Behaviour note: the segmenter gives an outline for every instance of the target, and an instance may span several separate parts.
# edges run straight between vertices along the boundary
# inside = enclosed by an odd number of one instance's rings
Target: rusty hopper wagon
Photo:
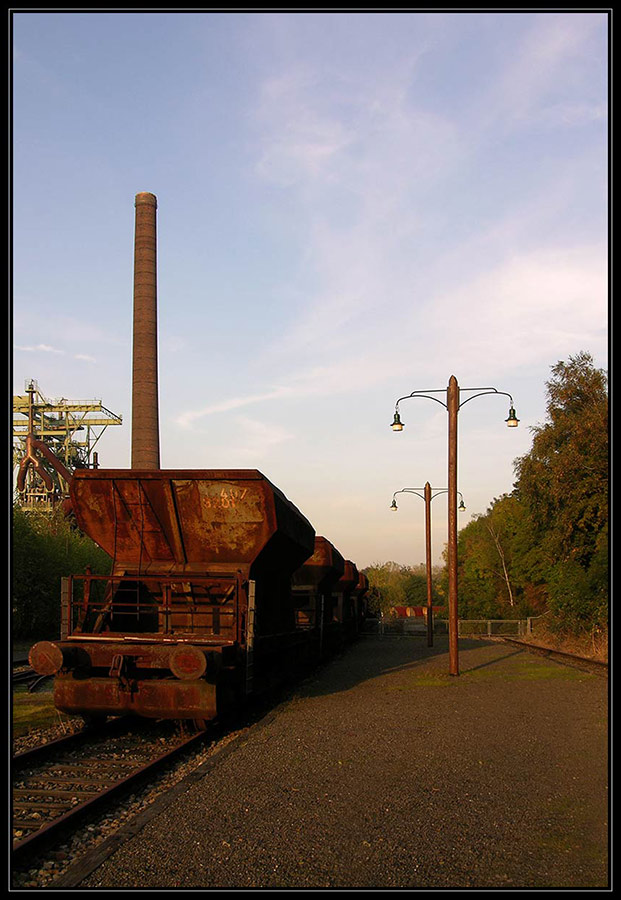
[[[355,617],[356,621],[356,630],[360,632],[367,614],[367,600],[366,596],[369,589],[369,582],[368,578],[363,572],[359,572],[358,582],[353,592]]]
[[[344,573],[333,587],[333,613],[332,628],[337,640],[342,641],[350,639],[356,634],[355,597],[355,591],[359,581],[359,574],[356,565],[350,560],[345,560]]]
[[[296,623],[299,628],[312,629],[318,636],[319,643],[318,652],[321,657],[323,650],[323,639],[333,618],[333,604],[332,589],[344,573],[345,562],[341,554],[325,537],[315,536],[314,554],[293,574],[293,600],[295,608]]]
[[[55,675],[54,701],[58,710],[82,715],[86,720],[132,712],[145,717],[209,720],[230,704],[287,676],[312,656],[307,635],[297,628],[291,594],[291,575],[314,552],[314,529],[296,507],[257,470],[76,470],[71,482],[71,501],[79,527],[113,557],[112,576],[80,575],[69,578],[61,641],[36,643],[29,656],[36,671]]]

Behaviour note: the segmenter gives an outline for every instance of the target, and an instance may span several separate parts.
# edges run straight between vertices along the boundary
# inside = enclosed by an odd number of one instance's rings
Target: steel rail
[[[12,672],[12,676],[11,680],[13,685],[28,684],[28,692],[33,692],[38,685],[50,679],[53,675],[39,675],[30,667],[27,669],[17,672]]]
[[[127,775],[107,784],[102,790],[95,791],[92,795],[44,824],[24,837],[15,840],[12,847],[14,864],[23,861],[25,855],[40,852],[58,839],[65,832],[73,828],[87,815],[92,814],[115,798],[127,792],[140,781],[155,774],[157,770],[193,745],[203,741],[206,736],[206,731],[200,731],[183,739],[176,745],[143,764],[136,763],[134,770]],[[32,761],[40,760],[41,755],[69,745],[73,737],[75,743],[80,736],[84,740],[84,731],[72,735],[19,754],[14,757],[20,768]],[[44,794],[53,801],[54,788]],[[85,775],[80,776],[82,784],[91,783]],[[48,775],[49,780],[54,782],[54,775]],[[118,764],[118,760],[111,760],[110,764]],[[78,796],[74,790],[71,796]]]
[[[52,753],[66,749],[71,749],[91,739],[96,735],[101,736],[101,729],[96,730],[92,727],[85,726],[79,730],[37,745],[14,754],[11,761],[14,776],[22,768],[28,765],[39,763]],[[127,717],[118,717],[108,722],[105,727],[107,733],[114,733],[132,725],[132,721]]]
[[[543,655],[569,660],[585,664],[591,666],[597,670],[608,673],[608,662],[577,654],[527,642],[516,638],[503,637],[503,641]]]

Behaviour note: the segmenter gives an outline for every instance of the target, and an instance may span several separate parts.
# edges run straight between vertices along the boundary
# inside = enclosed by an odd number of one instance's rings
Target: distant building
[[[427,614],[427,606],[396,606],[390,608],[388,612],[389,616],[397,618],[422,617],[426,618]],[[432,614],[436,614],[441,608],[441,607],[432,606]]]

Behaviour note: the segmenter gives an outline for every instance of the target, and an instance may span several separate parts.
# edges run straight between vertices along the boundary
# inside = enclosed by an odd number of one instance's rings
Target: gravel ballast
[[[475,888],[607,888],[608,680],[496,641],[460,640],[460,676],[449,676],[446,637],[436,637],[433,649],[424,646],[424,637],[365,637],[298,686],[293,695],[257,725],[138,829],[130,829],[111,855],[79,882],[79,888]]]

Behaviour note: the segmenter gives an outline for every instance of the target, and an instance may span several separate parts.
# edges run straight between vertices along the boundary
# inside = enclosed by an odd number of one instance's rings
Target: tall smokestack
[[[157,344],[157,277],[156,254],[156,221],[157,199],[152,193],[142,192],[135,196],[134,303],[133,326],[132,432],[131,469],[160,469],[159,432]]]

